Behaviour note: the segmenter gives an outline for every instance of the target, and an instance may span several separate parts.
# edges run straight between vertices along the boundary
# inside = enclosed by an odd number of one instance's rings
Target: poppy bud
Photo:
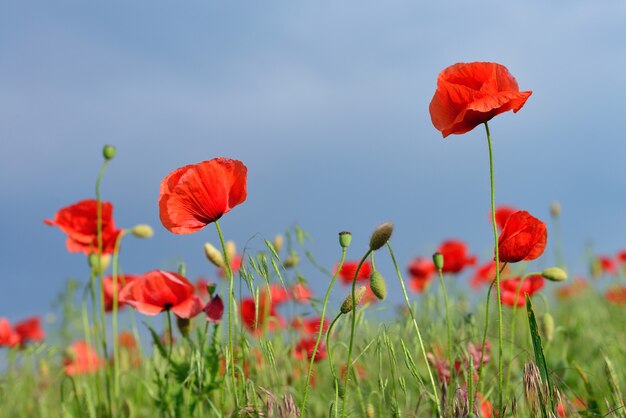
[[[386,244],[390,238],[393,232],[394,225],[390,222],[385,222],[377,227],[374,231],[371,236],[370,243],[370,250],[374,251],[378,250]]]
[[[191,322],[189,318],[183,318],[177,317],[177,326],[179,331],[183,337],[187,338],[191,330]]]
[[[339,241],[342,248],[346,248],[350,246],[352,237],[351,233],[347,231],[343,231],[339,233]]]
[[[564,269],[557,267],[551,267],[543,270],[541,274],[545,279],[555,282],[559,282],[563,281],[567,279],[567,273]]]
[[[131,229],[131,232],[135,237],[140,238],[147,239],[152,237],[154,233],[154,232],[151,226],[146,224],[138,224]]]
[[[552,216],[552,217],[556,218],[560,216],[561,211],[561,207],[559,203],[560,202],[555,201],[551,204],[550,208],[550,212]]]
[[[223,316],[224,310],[224,305],[222,300],[218,294],[210,300],[204,308],[204,313],[205,311],[207,322],[220,323]]]
[[[375,418],[375,409],[373,405],[369,403],[368,402],[366,409],[366,414],[367,418]]]
[[[298,255],[294,250],[291,255],[284,260],[283,265],[286,268],[291,268],[297,266],[299,263],[299,259]]]
[[[437,270],[443,270],[444,264],[444,257],[442,253],[438,252],[437,252],[433,254],[433,261],[434,265]]]
[[[111,259],[110,255],[104,253],[100,258],[100,264],[98,264],[98,253],[91,253],[88,258],[88,264],[92,269],[97,271],[100,267],[100,273],[104,271],[109,267]]]
[[[542,333],[545,339],[549,342],[553,340],[555,326],[553,317],[550,313],[546,313],[542,316],[541,323],[541,327]]]
[[[354,307],[351,292],[344,300],[340,308],[340,313],[344,314],[348,313],[353,310]],[[365,286],[361,286],[355,290],[354,298],[357,306],[360,303],[364,296],[366,291],[367,290]]]
[[[222,253],[210,243],[206,243],[204,246],[205,254],[208,260],[214,265],[219,268],[225,268],[225,262]]]
[[[186,276],[186,265],[184,262],[180,262],[178,266],[178,274],[183,277]]]
[[[109,160],[113,159],[116,153],[116,148],[113,146],[109,145],[105,145],[103,149],[103,158],[104,156],[105,160]]]
[[[213,297],[213,295],[216,289],[216,283],[214,283],[210,282],[212,283],[207,283],[206,288],[209,295],[209,296]]]
[[[335,379],[335,387],[337,390],[339,397],[343,399],[345,395],[345,387],[343,382],[337,379],[336,381]]]
[[[235,257],[236,255],[236,245],[234,241],[228,240],[225,244],[226,253],[228,257],[228,259],[232,261]]]
[[[282,235],[278,234],[274,237],[273,243],[272,244],[276,252],[279,253],[282,248],[284,243],[284,239]]]
[[[384,300],[386,296],[386,283],[382,275],[377,271],[373,271],[370,277],[370,287],[372,291],[379,300]]]

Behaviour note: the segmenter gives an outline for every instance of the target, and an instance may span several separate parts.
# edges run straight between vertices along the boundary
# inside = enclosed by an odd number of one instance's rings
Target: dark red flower
[[[292,327],[300,331],[306,335],[317,334],[319,331],[321,323],[321,318],[318,317],[314,318],[307,318],[295,317],[292,322]],[[326,319],[323,325],[323,333],[328,329],[329,323]]]
[[[540,275],[532,275],[525,278],[520,288],[519,284],[520,284],[521,277],[516,278],[506,279],[501,281],[501,299],[503,305],[512,306],[516,305],[520,307],[525,305],[525,294],[531,296],[544,287],[544,278]],[[520,289],[518,294],[518,288]]]
[[[211,223],[219,219],[233,208],[246,200],[247,194],[246,186],[247,168],[241,161],[225,158],[216,158],[211,160],[178,168],[165,177],[161,183],[159,200],[160,218],[164,227],[173,233],[180,234],[187,234],[196,232]]]
[[[605,294],[606,299],[610,302],[618,305],[622,305],[626,304],[626,286],[616,286],[618,287],[613,287],[607,290]]]
[[[414,291],[418,293],[422,293],[433,276],[435,269],[432,259],[423,257],[416,257],[410,264],[408,268],[409,275],[411,276],[409,280],[409,287]]]
[[[107,276],[103,278],[102,287],[103,291],[105,311],[110,313],[113,309],[114,299],[114,284],[112,276]],[[127,304],[120,302],[119,297],[120,292],[123,287],[136,279],[136,275],[124,275],[122,276],[117,276],[116,285],[117,294],[118,300],[118,309],[123,307]]]
[[[156,315],[165,310],[172,310],[179,318],[190,318],[202,311],[204,305],[200,297],[194,294],[195,287],[184,277],[176,273],[159,270],[155,270],[144,274],[125,286],[120,293],[120,301],[130,305],[140,312],[147,315]]]
[[[64,361],[64,366],[65,374],[69,375],[69,376],[96,372],[100,368],[104,366],[104,361],[100,358],[95,350],[84,341],[77,341],[70,346],[67,351],[67,355]]]
[[[487,62],[473,62],[471,63],[458,63],[446,68],[438,75],[437,88],[429,107],[432,122],[436,129],[442,132],[444,138],[451,134],[461,134],[469,131],[479,125],[488,121],[498,114],[512,110],[516,112],[521,109],[532,92],[530,91],[520,92],[516,80],[503,65]]]
[[[339,273],[339,277],[343,284],[351,284],[354,279],[357,268],[359,264],[359,261],[345,261]],[[360,269],[357,277],[357,281],[369,280],[372,271],[371,267],[371,263],[369,261],[365,261]],[[336,272],[338,265],[337,263],[334,270]]]
[[[478,267],[477,268],[473,276],[470,280],[470,286],[473,288],[478,288],[483,285],[490,285],[493,280],[495,279],[496,275],[495,261],[490,261]],[[501,277],[508,274],[508,267],[505,267],[502,272]]]
[[[475,265],[477,260],[475,256],[469,256],[467,247],[464,242],[457,240],[447,240],[441,244],[438,250],[443,256],[444,260],[442,272],[456,274],[461,272],[467,266]]]
[[[66,246],[69,252],[81,252],[85,254],[96,253],[98,249],[97,230],[97,200],[93,199],[81,201],[60,210],[55,214],[54,220],[44,220],[45,223],[52,226],[58,226],[67,236]],[[122,231],[115,228],[113,217],[113,207],[111,203],[107,202],[101,202],[101,208],[103,253],[108,254],[113,253],[116,240],[119,235]]]
[[[545,248],[547,239],[547,231],[546,226],[543,222],[529,214],[527,211],[519,211],[510,215],[500,235],[498,243],[499,247],[499,261],[512,263],[524,260],[532,260],[541,256]]]
[[[310,360],[313,356],[313,354],[316,342],[316,338],[302,338],[296,345],[294,349],[294,357],[301,360],[306,359]],[[314,361],[317,362],[325,358],[327,354],[326,348],[323,342],[320,342],[318,346]]]
[[[509,206],[502,205],[497,207],[495,211],[496,223],[498,229],[503,230],[504,226],[510,215],[514,213],[519,211],[519,209]],[[493,219],[490,212],[489,217],[490,221]]]
[[[12,328],[9,321],[5,318],[0,318],[0,347],[4,346],[11,347],[17,346],[20,342],[20,337]]]
[[[222,300],[219,295],[215,295],[207,304],[204,308],[204,310],[208,322],[216,323],[220,323],[223,316],[224,310],[224,305]]]
[[[26,319],[14,325],[14,329],[15,333],[19,335],[21,345],[23,345],[27,342],[38,342],[43,341],[45,337],[45,333],[41,327],[41,321],[38,316],[34,316]]]

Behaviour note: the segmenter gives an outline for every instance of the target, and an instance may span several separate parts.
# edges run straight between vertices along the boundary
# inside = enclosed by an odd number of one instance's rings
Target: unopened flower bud
[[[105,160],[109,160],[113,159],[116,153],[116,148],[113,146],[109,145],[105,145],[103,148],[103,158],[104,156]]]
[[[374,406],[370,403],[368,403],[366,409],[366,417],[369,418],[375,418],[375,410]]]
[[[343,231],[339,233],[339,239],[340,245],[342,248],[346,248],[350,246],[352,238],[352,234],[347,231]]]
[[[354,306],[351,292],[344,300],[340,308],[341,313],[344,314],[348,313],[354,309]],[[359,305],[365,294],[366,290],[367,290],[365,286],[361,286],[355,290],[354,300],[357,306]]]
[[[284,243],[284,239],[282,235],[278,234],[274,237],[274,239],[272,244],[273,246],[275,251],[278,253],[280,252],[282,248]]]
[[[541,319],[541,328],[543,336],[548,342],[552,341],[554,334],[555,325],[554,323],[554,319],[550,313],[545,313]]]
[[[560,202],[555,201],[551,204],[550,208],[550,212],[552,216],[552,217],[556,218],[560,216],[561,211],[561,207],[559,203]]]
[[[378,271],[374,271],[370,276],[370,287],[372,291],[379,300],[384,300],[386,296],[386,283],[383,276]]]
[[[186,276],[186,265],[184,262],[180,262],[178,266],[178,274],[184,277]]]
[[[206,284],[207,291],[209,295],[209,296],[213,297],[213,295],[216,289],[216,283],[211,282]]]
[[[219,268],[225,268],[225,262],[222,253],[210,243],[205,243],[204,248],[205,254],[208,260],[214,265]]]
[[[393,223],[389,222],[385,222],[377,227],[374,231],[371,236],[370,243],[370,250],[374,251],[378,250],[386,244],[390,238],[393,232]]]
[[[439,272],[439,270],[443,270],[444,264],[444,257],[442,253],[438,252],[437,252],[433,254],[433,262],[435,267]]]
[[[343,399],[345,395],[345,387],[343,382],[339,380],[335,380],[335,386],[337,390],[337,392],[340,398]]]
[[[563,281],[567,279],[567,273],[564,269],[557,267],[551,267],[543,270],[541,274],[545,279],[555,282],[559,282]]]
[[[103,254],[100,258],[100,263],[98,263],[98,253],[91,253],[88,258],[88,264],[93,270],[97,272],[99,267],[101,273],[105,271],[109,267],[111,259],[110,254]]]
[[[177,317],[177,326],[179,330],[179,331],[183,337],[185,337],[189,336],[191,329],[191,320],[187,318],[183,318]]]
[[[135,225],[131,230],[131,233],[136,237],[145,239],[150,238],[154,235],[154,232],[151,226],[146,224],[137,224],[139,225]]]
[[[299,263],[299,258],[298,254],[294,251],[293,250],[292,254],[283,261],[283,266],[286,268],[291,268],[297,266]]]
[[[226,253],[228,257],[228,259],[232,261],[235,258],[236,254],[236,245],[234,241],[228,240],[225,244]]]

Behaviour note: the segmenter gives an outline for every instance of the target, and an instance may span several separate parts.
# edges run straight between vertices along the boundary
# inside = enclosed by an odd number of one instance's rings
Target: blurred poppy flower
[[[0,318],[0,347],[5,346],[12,347],[17,346],[20,342],[20,337],[12,328],[9,321],[5,318]]]
[[[597,256],[593,262],[591,268],[592,277],[596,278],[600,277],[604,275],[617,275],[617,269],[614,262],[610,257],[604,256]]]
[[[461,134],[469,131],[479,125],[488,121],[498,114],[512,110],[516,112],[521,109],[532,92],[530,91],[520,92],[516,80],[503,65],[487,62],[474,62],[470,63],[458,63],[448,67],[439,74],[437,80],[437,88],[429,107],[432,122],[436,129],[442,132],[444,138],[451,134]]]
[[[547,231],[545,223],[534,217],[526,211],[519,211],[510,215],[501,232],[498,243],[499,249],[499,261],[512,263],[524,260],[532,260],[541,256],[545,248],[547,239]]]
[[[294,301],[298,302],[305,303],[309,302],[309,299],[313,297],[313,294],[309,288],[303,283],[297,283],[293,285],[291,293],[292,293]]]
[[[480,405],[480,411],[482,418],[494,418],[493,407],[490,401],[486,400],[480,392],[475,393],[478,401]]]
[[[365,367],[360,363],[353,363],[352,370],[355,372],[359,379],[366,379],[367,377],[367,371]],[[347,369],[347,364],[343,364],[341,368],[341,380],[345,380]]]
[[[281,285],[276,284],[272,284],[268,287],[270,287],[271,302],[273,306],[280,305],[286,302],[290,299],[290,295],[288,291]],[[267,290],[263,288],[260,298],[264,298],[267,297]]]
[[[588,287],[586,280],[581,277],[577,277],[569,284],[563,284],[555,290],[556,296],[561,299],[567,299],[583,293]]]
[[[408,268],[408,272],[410,276],[409,283],[409,287],[414,291],[418,293],[422,293],[433,276],[435,269],[432,259],[423,257],[417,257],[412,260]]]
[[[359,263],[359,261],[345,261],[339,273],[339,277],[343,284],[351,284],[354,279]],[[360,269],[357,277],[357,281],[369,280],[372,271],[370,262],[366,260],[362,265]],[[338,263],[333,270],[336,272],[338,267]]]
[[[21,345],[23,345],[27,342],[38,342],[43,341],[45,337],[45,333],[41,327],[41,321],[39,317],[35,316],[26,319],[14,325],[14,329],[15,333],[19,336]]]
[[[247,168],[241,161],[224,158],[216,158],[211,160],[178,168],[166,176],[161,183],[159,200],[160,218],[162,223],[166,229],[175,234],[187,234],[195,232],[219,219],[233,208],[246,200],[247,193],[246,186]]]
[[[241,267],[243,259],[242,259],[241,255],[237,254],[236,254],[232,256],[229,256],[229,261],[231,268],[231,269],[234,273],[238,272]],[[223,268],[218,268],[217,271],[219,277],[221,278],[225,278],[227,277],[226,272]]]
[[[216,284],[202,277],[201,277],[196,280],[195,284],[195,288],[197,293],[203,300],[208,299],[211,297],[210,291],[209,287],[211,287],[214,291]]]
[[[525,305],[525,294],[531,296],[544,287],[544,278],[540,275],[532,275],[525,278],[518,293],[517,293],[521,278],[516,278],[506,279],[501,281],[501,299],[503,305],[512,306],[516,305],[520,307]]]
[[[102,286],[104,301],[105,311],[110,313],[113,309],[114,299],[114,284],[112,276],[107,276],[103,278]],[[120,302],[119,297],[120,292],[123,287],[136,279],[136,276],[132,275],[124,275],[122,276],[117,276],[116,285],[117,294],[118,300],[118,310],[127,304]]]
[[[620,250],[616,255],[616,259],[622,263],[626,263],[626,250]]]
[[[242,322],[246,329],[255,336],[259,336],[266,328],[271,331],[278,326],[282,325],[285,320],[277,314],[275,304],[270,301],[266,293],[259,294],[259,304],[258,309],[253,298],[250,297],[242,299],[240,307]]]
[[[442,272],[454,274],[460,273],[465,267],[475,265],[477,260],[475,256],[469,256],[467,247],[464,242],[457,240],[447,240],[441,244],[438,250],[443,256],[444,260]]]
[[[192,318],[202,311],[204,305],[200,297],[194,294],[195,287],[185,278],[177,273],[158,270],[154,270],[138,277],[124,287],[120,293],[120,302],[129,304],[141,313],[148,315],[156,315],[165,310],[170,310],[180,318]]]
[[[100,358],[95,350],[84,341],[76,341],[67,350],[67,355],[64,361],[64,373],[70,376],[81,374],[92,373],[104,366],[104,361]]]
[[[605,294],[606,299],[610,302],[618,305],[622,305],[626,304],[626,286],[616,286],[618,287],[613,287],[607,290]]]
[[[222,300],[219,295],[215,295],[207,304],[204,308],[204,310],[208,322],[216,323],[220,323],[223,316],[224,310],[224,305]]]
[[[60,210],[56,213],[53,220],[47,219],[43,222],[49,225],[59,227],[67,236],[66,246],[69,252],[80,252],[85,254],[96,253],[98,249],[97,228],[97,200],[93,199],[83,200]],[[122,231],[115,228],[113,217],[113,207],[111,203],[107,202],[101,202],[101,218],[103,253],[108,254],[113,253],[116,240],[119,235]]]
[[[131,332],[127,331],[123,331],[121,332],[120,332],[117,339],[119,346],[124,348],[130,351],[137,349],[137,344],[135,338]]]
[[[313,334],[317,334],[319,332],[321,323],[321,318],[317,317],[315,318],[307,318],[295,317],[292,322],[292,327],[297,330],[301,331],[305,335]],[[323,325],[323,333],[328,329],[329,323],[326,319]]]
[[[294,348],[294,357],[301,360],[306,359],[310,360],[313,356],[316,340],[315,338],[301,338],[298,342]],[[315,356],[315,362],[322,360],[326,357],[327,353],[325,344],[322,342],[320,342]]]
[[[470,280],[470,286],[473,288],[478,288],[483,285],[490,285],[493,280],[495,280],[496,274],[495,261],[490,261],[478,267],[477,268],[473,276]],[[505,267],[502,271],[501,277],[508,274],[508,267]]]
[[[510,215],[514,213],[519,211],[519,209],[510,206],[502,205],[497,207],[495,211],[496,223],[498,229],[501,230],[505,227],[504,226]],[[491,212],[489,215],[490,222],[492,219]]]

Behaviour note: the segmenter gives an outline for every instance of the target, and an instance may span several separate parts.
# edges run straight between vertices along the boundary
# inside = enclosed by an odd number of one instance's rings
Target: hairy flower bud
[[[548,342],[552,341],[554,336],[554,332],[555,328],[554,319],[550,313],[546,313],[542,316],[540,324],[543,336]]]
[[[340,308],[340,313],[344,314],[348,313],[354,309],[354,306],[351,292],[344,300]],[[354,300],[357,306],[359,305],[365,294],[366,290],[367,290],[365,286],[361,286],[355,290]]]
[[[444,264],[444,257],[442,253],[438,252],[437,252],[433,254],[433,261],[434,265],[437,270],[443,270]]]
[[[226,265],[223,256],[221,252],[210,243],[205,243],[204,248],[205,254],[208,260],[214,265],[219,268],[225,268]]]
[[[373,271],[370,277],[370,287],[372,291],[378,299],[383,300],[385,299],[387,291],[386,288],[386,283],[383,276],[377,271]]]
[[[151,226],[146,224],[137,224],[139,225],[135,225],[131,230],[131,233],[136,237],[146,239],[151,238],[154,234],[154,232]]]
[[[390,238],[393,232],[394,225],[390,222],[385,222],[377,227],[374,231],[371,236],[370,243],[370,250],[374,251],[378,250],[386,244]]]
[[[284,243],[284,239],[282,235],[278,234],[274,237],[274,239],[272,244],[273,246],[275,251],[278,253],[280,252],[282,248]]]
[[[104,272],[109,266],[111,261],[111,256],[108,254],[103,254],[100,258],[100,263],[98,264],[98,253],[91,253],[88,258],[88,264],[90,268],[96,271],[100,268],[100,273]]]
[[[567,273],[564,269],[557,267],[551,267],[543,270],[541,274],[545,279],[555,282],[559,282],[563,281],[567,279]]]

